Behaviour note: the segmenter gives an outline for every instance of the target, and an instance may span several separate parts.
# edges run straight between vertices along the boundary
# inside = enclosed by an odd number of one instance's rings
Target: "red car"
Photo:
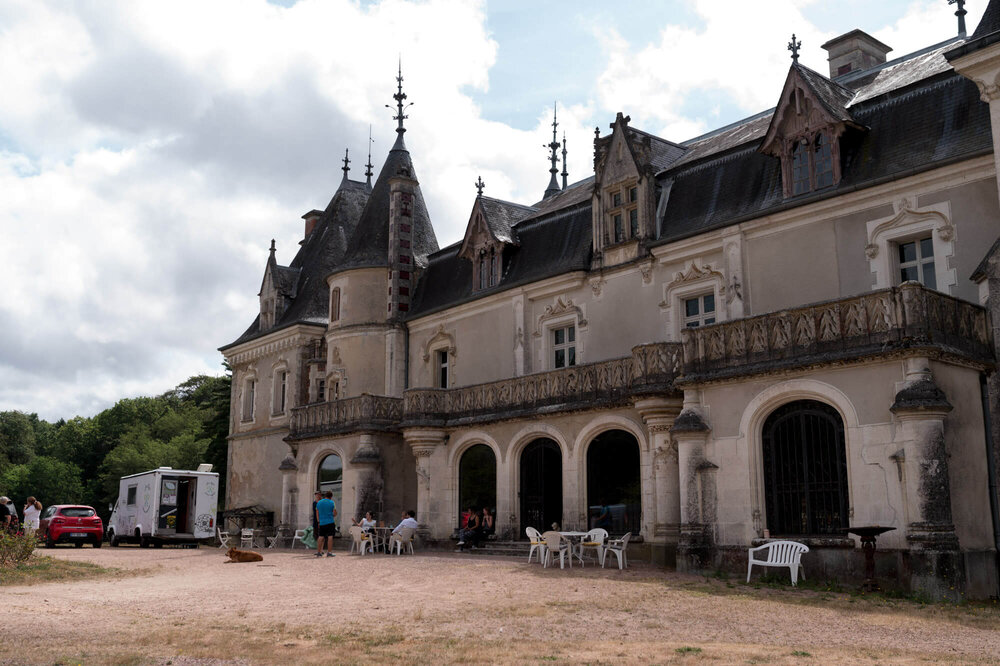
[[[46,547],[52,548],[58,543],[73,543],[77,547],[82,547],[84,543],[90,543],[96,548],[101,548],[104,530],[102,521],[93,507],[82,505],[53,505],[46,508],[41,515],[38,532],[45,542]]]

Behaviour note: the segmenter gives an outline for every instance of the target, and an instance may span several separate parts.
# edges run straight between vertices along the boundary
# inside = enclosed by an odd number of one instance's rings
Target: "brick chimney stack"
[[[886,55],[893,49],[858,28],[845,34],[830,40],[821,46],[827,51],[830,70],[830,78],[834,79],[854,71],[870,69],[886,62]]]
[[[302,216],[305,221],[304,240],[307,239],[317,224],[323,211],[313,209]]]

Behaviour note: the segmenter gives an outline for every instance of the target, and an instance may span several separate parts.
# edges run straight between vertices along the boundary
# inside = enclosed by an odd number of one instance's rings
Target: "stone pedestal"
[[[704,452],[710,429],[696,410],[685,408],[675,420],[670,432],[677,444],[680,527],[676,563],[677,571],[696,571],[708,565],[711,547],[711,532],[703,521],[703,507],[706,501],[714,504],[714,497],[705,498],[699,487],[699,471],[706,463]]]
[[[297,503],[298,488],[295,482],[295,477],[298,471],[298,465],[290,454],[280,464],[278,468],[282,475],[282,503],[279,521],[281,526],[291,526],[296,529]]]
[[[419,524],[419,531],[426,537],[430,528],[436,522],[431,501],[431,471],[430,458],[438,448],[444,445],[448,436],[444,430],[431,428],[415,428],[404,431],[405,441],[409,444],[416,459],[417,489],[417,520]]]
[[[353,485],[355,489],[352,510],[355,518],[359,518],[367,511],[372,511],[376,516],[382,500],[383,483],[381,464],[382,460],[380,451],[374,441],[374,436],[369,433],[362,433],[360,437],[360,443],[350,461],[352,469]],[[338,517],[343,530],[350,526],[352,516],[347,515],[347,506],[339,508],[345,514]],[[393,519],[395,516],[380,516],[381,519]]]
[[[654,485],[652,520],[653,520],[652,541],[669,543],[675,546],[678,540],[680,524],[680,496],[678,482],[678,462],[677,445],[672,436],[670,430],[676,417],[681,410],[682,403],[681,399],[655,398],[646,398],[636,401],[635,406],[647,427],[652,457],[652,473]]]

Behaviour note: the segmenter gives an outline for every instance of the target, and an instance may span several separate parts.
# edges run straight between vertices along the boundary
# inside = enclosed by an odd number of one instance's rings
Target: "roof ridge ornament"
[[[371,180],[373,173],[373,166],[371,162],[371,146],[374,141],[372,137],[372,127],[370,123],[369,128],[368,160],[367,160],[365,173],[366,177],[366,184],[370,189],[372,185]]]
[[[543,195],[543,199],[546,199],[557,194],[561,191],[559,185],[557,175],[559,171],[557,164],[558,160],[557,152],[560,146],[557,136],[558,121],[557,120],[557,103],[554,101],[554,109],[552,126],[553,130],[553,135],[552,142],[545,146],[551,150],[550,158],[551,166],[549,170],[551,175],[550,182]]]
[[[796,35],[793,33],[790,41],[787,46],[787,49],[792,53],[792,57],[793,63],[797,64],[799,56],[799,50],[801,46],[801,40],[796,40]]]
[[[568,182],[567,159],[567,150],[566,135],[564,130],[563,134],[562,145],[562,161],[563,169],[561,173],[562,181],[562,189],[566,191]]]
[[[396,131],[399,137],[397,143],[402,140],[402,136],[406,129],[403,122],[409,116],[404,114],[405,109],[414,106],[412,102],[404,105],[404,101],[407,99],[407,95],[403,92],[402,87],[403,78],[401,72],[401,56],[398,63],[397,85],[397,93],[393,95],[393,99],[396,100],[397,114],[392,118],[398,121],[398,125]],[[392,108],[389,104],[386,108]]]
[[[352,162],[349,158],[349,149],[345,148],[345,156],[342,161],[343,161],[344,165],[341,170],[344,172],[343,182],[348,182],[348,174],[350,169],[349,164]]]
[[[955,15],[958,19],[958,35],[964,37],[967,35],[965,18],[967,12],[964,8],[965,0],[948,0],[948,5],[957,4],[957,8]]]
[[[276,252],[276,248],[275,239],[272,238],[271,240],[269,252],[271,257],[273,258],[274,257]]]
[[[481,198],[485,184],[482,180],[480,175],[478,176],[475,185],[477,189],[477,198]]]

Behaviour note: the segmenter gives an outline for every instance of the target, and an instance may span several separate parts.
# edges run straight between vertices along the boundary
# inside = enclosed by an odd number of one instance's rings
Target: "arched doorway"
[[[562,523],[562,458],[560,448],[554,440],[547,438],[538,438],[529,443],[521,453],[520,462],[520,495],[521,535],[526,527],[531,526],[543,532],[551,528],[552,523]]]
[[[463,453],[459,463],[459,500],[458,511],[460,516],[463,511],[471,506],[475,511],[479,511],[484,507],[488,507],[495,516],[496,510],[496,457],[492,448],[484,444],[477,444],[472,446]]]
[[[337,524],[339,525],[344,516],[342,505],[342,464],[341,457],[336,454],[330,454],[323,458],[317,472],[317,482],[316,487],[322,492],[329,490],[333,492],[333,500],[335,501],[338,512]]]
[[[625,430],[610,430],[600,434],[590,442],[587,451],[587,482],[588,528],[602,527],[615,536],[630,532],[638,534],[641,524],[641,489],[639,444],[635,436]]]
[[[762,454],[767,524],[772,535],[813,535],[840,534],[848,525],[848,497],[846,451],[843,422],[838,412],[827,404],[810,400],[800,400],[783,405],[770,414],[764,422],[762,436]]]

